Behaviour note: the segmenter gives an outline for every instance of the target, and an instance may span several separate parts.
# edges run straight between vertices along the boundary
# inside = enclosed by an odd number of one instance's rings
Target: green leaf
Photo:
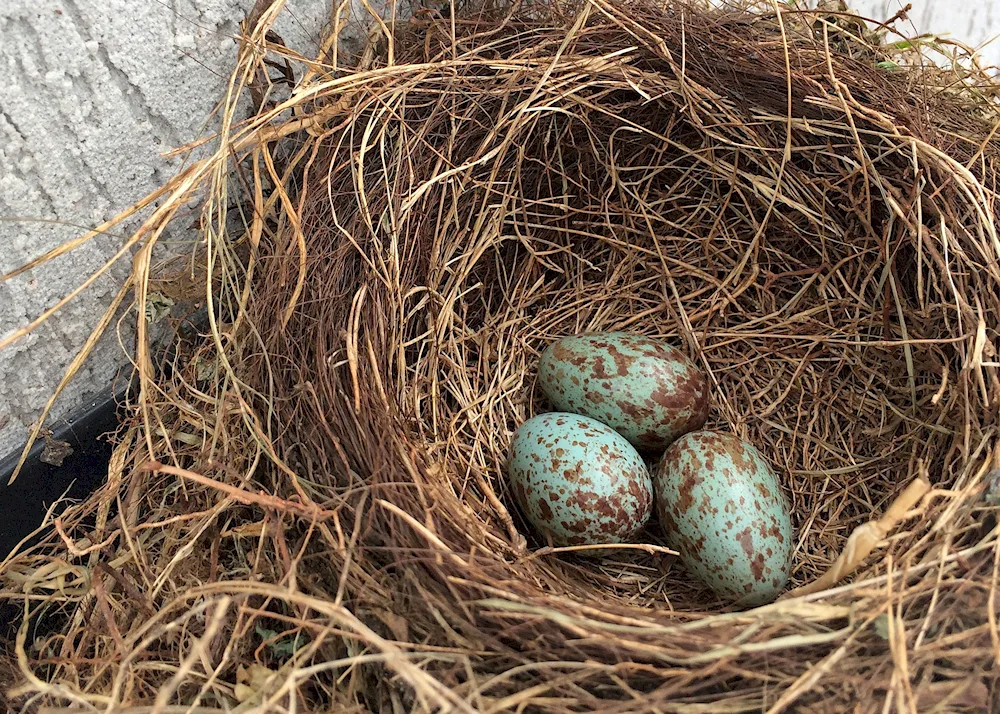
[[[283,637],[276,631],[265,628],[256,623],[255,628],[256,633],[260,636],[263,641],[268,642],[268,647],[274,655],[292,656],[300,648],[306,644],[307,640],[305,637],[298,633],[293,637]]]
[[[259,623],[255,625],[255,630],[258,635],[264,641],[278,638],[280,633],[279,632],[262,627]]]
[[[285,638],[276,642],[272,643],[270,647],[273,653],[279,655],[292,656],[300,646],[299,638],[297,636],[295,639]]]
[[[983,497],[987,504],[991,506],[1000,506],[1000,469],[994,469],[988,473],[985,479],[986,485],[984,492]]]
[[[874,629],[876,633],[882,640],[889,640],[889,620],[887,614],[882,614],[877,617],[874,622]]]
[[[195,375],[198,382],[209,382],[215,379],[217,372],[217,366],[215,362],[200,358],[196,358],[194,365],[195,369]]]
[[[170,313],[170,309],[174,305],[174,301],[170,298],[159,293],[152,293],[148,295],[145,312],[147,321],[152,324],[159,321]]]

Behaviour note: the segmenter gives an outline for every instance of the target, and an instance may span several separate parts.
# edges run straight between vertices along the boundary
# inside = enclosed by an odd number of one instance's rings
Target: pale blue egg
[[[628,542],[645,526],[652,512],[653,500],[651,477],[640,455],[628,441],[608,426],[588,417],[566,413],[546,413],[531,418],[518,428],[511,442],[508,472],[515,497],[528,519],[543,537],[557,546],[607,544]]]
[[[709,385],[705,376],[682,352],[662,341],[625,332],[606,332],[565,337],[553,343],[543,352],[539,364],[539,387],[557,410],[589,416],[615,429],[639,449],[648,452],[661,451],[682,434],[701,428],[707,419],[710,403]]]
[[[775,599],[788,582],[793,550],[793,533],[789,507],[773,470],[757,449],[731,434],[711,431],[699,431],[683,435],[668,448],[654,472],[657,511],[669,545],[678,551],[685,568],[721,596],[747,606],[764,604]]]

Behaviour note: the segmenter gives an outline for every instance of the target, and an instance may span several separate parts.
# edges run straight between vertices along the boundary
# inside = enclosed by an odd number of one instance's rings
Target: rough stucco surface
[[[172,167],[159,153],[197,137],[219,94],[235,55],[234,34],[254,0],[0,0],[0,183],[0,273],[6,272],[106,219],[150,191],[171,175]],[[48,324],[0,354],[0,457],[21,444],[64,370],[115,293],[128,266],[125,261]],[[121,236],[105,236],[48,266],[0,285],[0,337],[23,325],[72,289],[119,248]],[[975,45],[1000,32],[1000,0],[969,2],[914,0],[911,20],[918,31],[948,32]],[[54,416],[56,420],[109,382],[126,359],[112,335],[71,385]],[[309,53],[328,15],[328,0],[289,0],[287,15],[278,30],[292,46]],[[851,4],[870,17],[884,18],[900,8],[899,0],[859,0]],[[1000,62],[1000,44],[983,53],[992,62]],[[131,336],[125,333],[122,341],[130,348]]]
[[[167,180],[175,167],[159,155],[198,136],[220,94],[235,56],[237,27],[254,0],[0,0],[0,161],[0,274],[16,267],[109,218]],[[20,446],[66,368],[113,297],[129,267],[127,259],[40,329],[0,353],[0,458]],[[101,237],[53,263],[0,285],[0,337],[25,324],[70,291],[120,248],[122,235]],[[53,416],[58,417],[79,406],[110,381],[126,360],[116,336],[110,335],[72,383]],[[308,53],[313,47],[328,16],[327,0],[290,0],[287,15],[277,29],[291,46]],[[126,331],[121,337],[129,348],[133,337]],[[171,237],[181,242],[189,237],[177,233]]]

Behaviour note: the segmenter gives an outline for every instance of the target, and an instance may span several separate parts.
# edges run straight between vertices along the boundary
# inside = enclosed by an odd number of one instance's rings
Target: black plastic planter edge
[[[68,443],[76,451],[85,449],[89,443],[115,428],[117,409],[126,400],[129,389],[127,385],[123,387],[112,385],[101,391],[76,412],[54,423],[51,428],[52,432],[51,438]],[[34,478],[47,467],[40,459],[45,441],[40,437],[33,445],[17,480]],[[23,445],[0,461],[0,487],[6,486],[15,470],[23,451]]]

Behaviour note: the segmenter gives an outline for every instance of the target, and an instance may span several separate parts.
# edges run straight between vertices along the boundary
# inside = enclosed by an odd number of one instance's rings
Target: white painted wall
[[[991,65],[1000,65],[1000,42],[993,41],[1000,32],[1000,0],[908,0],[913,7],[909,14],[910,29],[918,33],[930,32],[947,35],[954,39],[976,48],[982,47],[981,56]],[[867,17],[882,20],[893,15],[907,3],[896,0],[855,0],[848,4]],[[907,25],[900,24],[901,29]]]
[[[0,211],[0,273],[4,273],[117,213],[168,178],[173,168],[159,153],[196,137],[217,98],[235,54],[234,33],[254,0],[0,0]],[[0,457],[20,445],[67,365],[110,300],[128,266],[123,264],[42,329],[0,354]],[[74,287],[118,248],[120,236],[106,236],[49,266],[0,286],[0,336],[27,322]],[[977,45],[1000,31],[1000,0],[915,0],[911,17],[916,30],[946,32]],[[78,406],[108,382],[125,359],[116,343],[109,339],[70,388],[55,417]],[[289,43],[306,52],[327,18],[328,0],[288,0],[289,15],[278,29]],[[852,4],[866,15],[883,18],[900,8],[900,0],[857,0]],[[1000,43],[985,51],[991,62],[1000,64]]]

